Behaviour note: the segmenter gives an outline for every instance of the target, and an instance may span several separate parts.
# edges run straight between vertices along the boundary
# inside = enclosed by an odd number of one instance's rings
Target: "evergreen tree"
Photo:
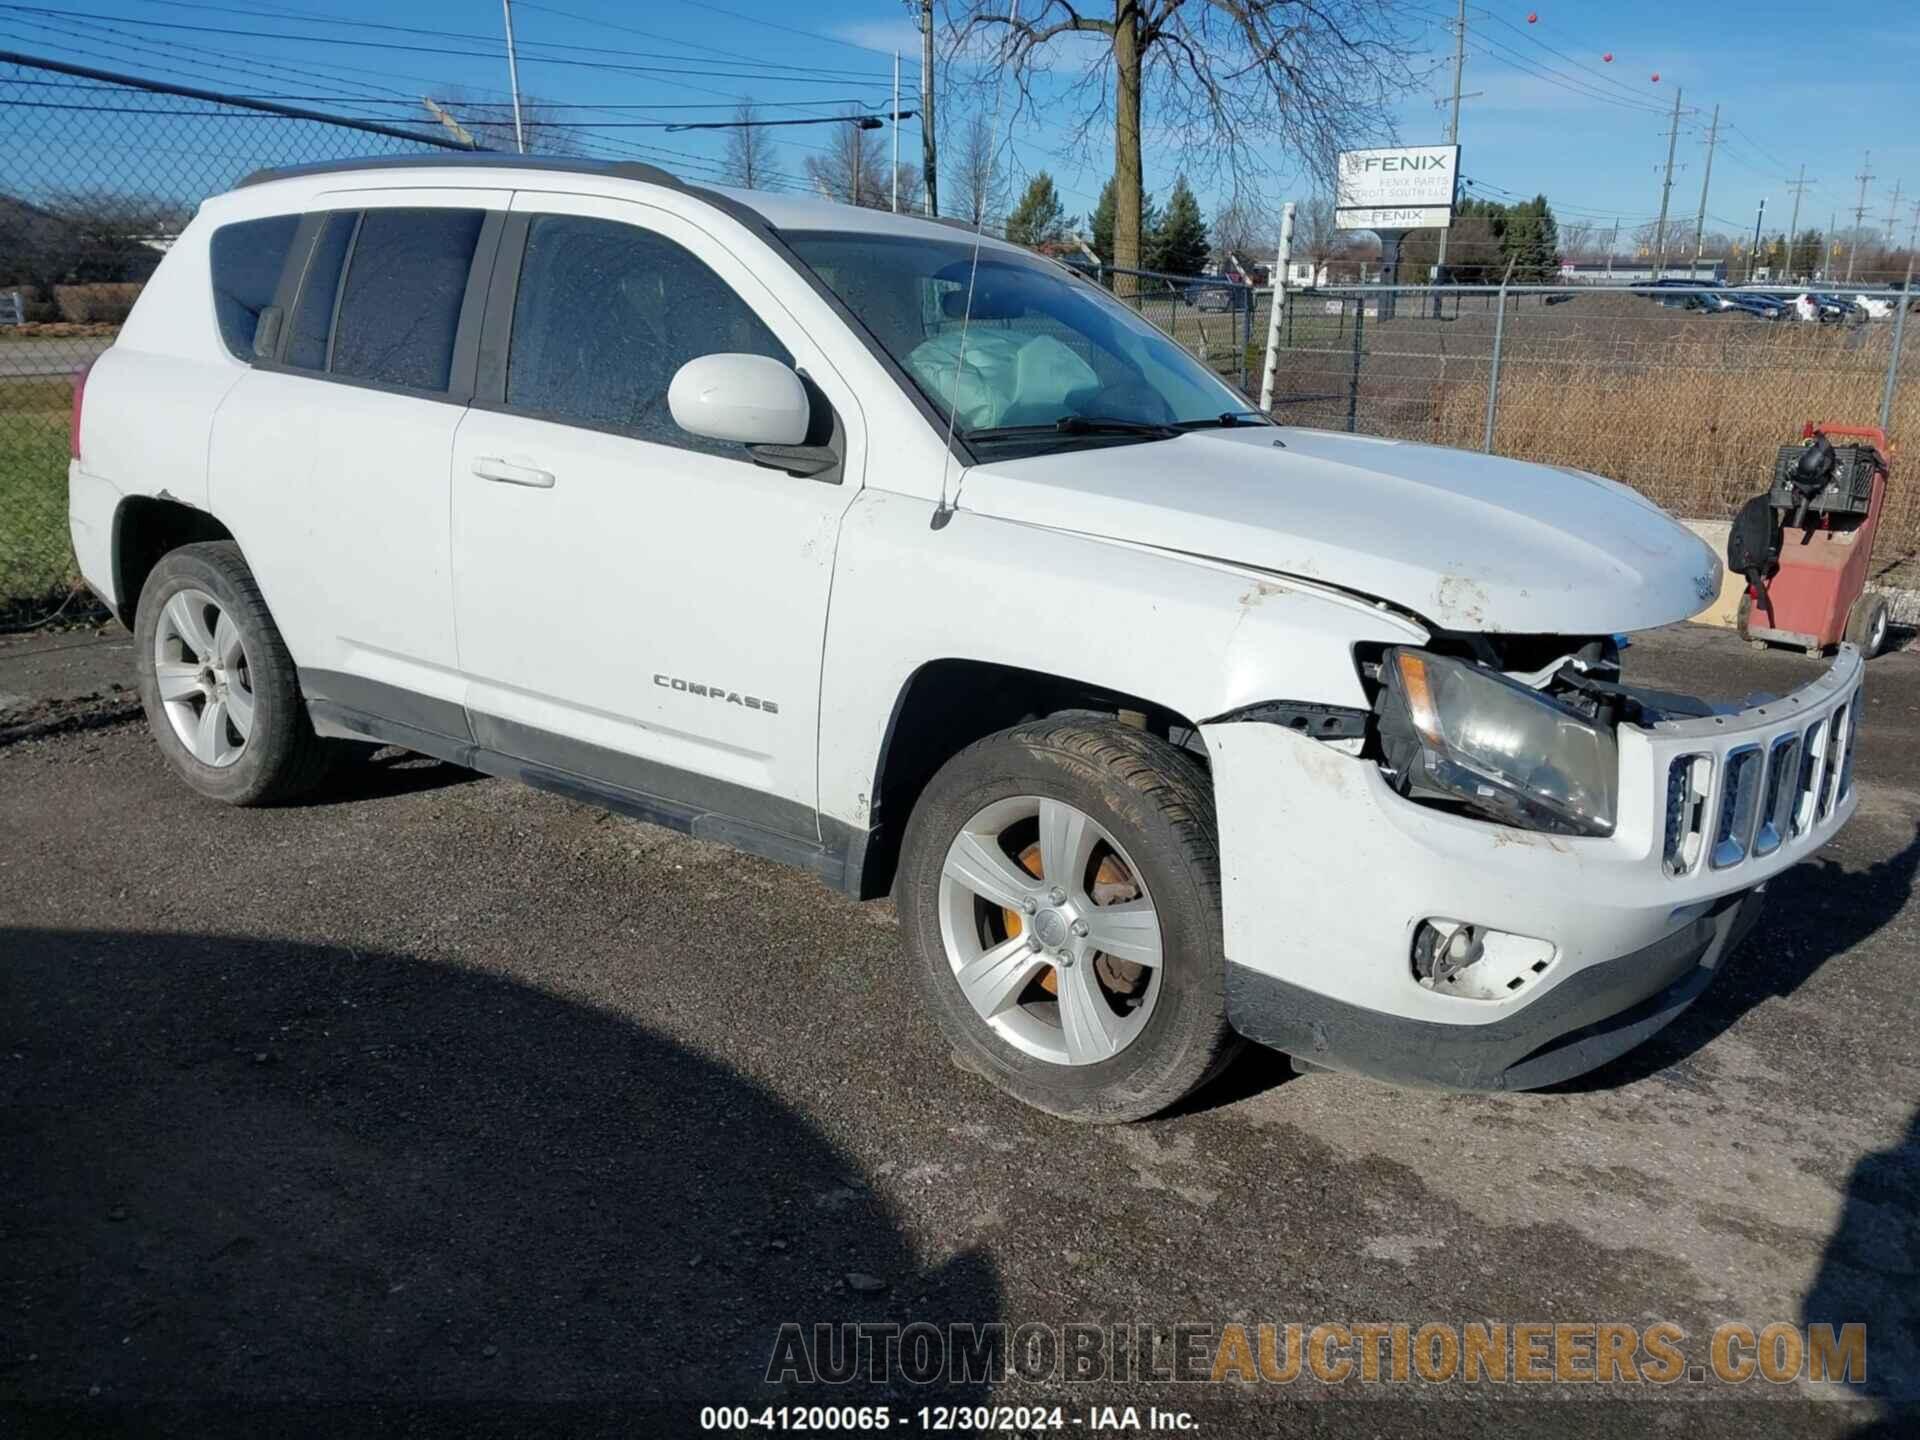
[[[1114,220],[1115,216],[1115,184],[1110,178],[1103,187],[1097,204],[1089,219],[1091,247],[1104,265],[1113,263]]]
[[[1034,247],[1065,240],[1075,220],[1065,214],[1053,181],[1047,172],[1041,171],[1031,181],[1007,220],[1006,238],[1013,243]]]
[[[1533,199],[1505,208],[1502,247],[1504,257],[1512,266],[1512,280],[1530,283],[1548,283],[1557,278],[1559,241],[1557,223],[1544,195],[1538,195]]]
[[[1207,226],[1197,200],[1182,174],[1177,180],[1166,208],[1149,232],[1150,268],[1180,276],[1198,275],[1204,271],[1211,252]]]

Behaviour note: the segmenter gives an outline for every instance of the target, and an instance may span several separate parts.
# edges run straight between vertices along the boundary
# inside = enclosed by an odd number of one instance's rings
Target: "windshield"
[[[1159,439],[1199,425],[1265,422],[1244,399],[1168,337],[1104,291],[1050,263],[982,246],[968,320],[969,277],[975,252],[971,241],[827,231],[786,233],[789,244],[868,328],[959,436],[976,448],[1036,450]]]

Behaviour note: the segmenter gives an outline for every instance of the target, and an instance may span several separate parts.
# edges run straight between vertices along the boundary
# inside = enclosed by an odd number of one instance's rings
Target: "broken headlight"
[[[1523,828],[1582,835],[1609,835],[1615,823],[1617,756],[1614,736],[1551,698],[1481,666],[1417,650],[1393,648],[1383,658],[1378,706],[1383,762],[1402,794],[1456,803],[1483,817]]]

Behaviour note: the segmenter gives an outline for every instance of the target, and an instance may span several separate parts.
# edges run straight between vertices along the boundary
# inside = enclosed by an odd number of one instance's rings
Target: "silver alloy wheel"
[[[158,696],[179,741],[196,759],[209,767],[224,768],[237,762],[244,752],[254,723],[255,703],[249,660],[237,625],[212,596],[199,589],[185,589],[172,596],[162,609],[155,631],[153,658]]]
[[[1880,653],[1885,643],[1889,627],[1890,617],[1889,607],[1884,604],[1876,605],[1875,622],[1869,635],[1864,658],[1872,658]]]
[[[1152,1014],[1161,989],[1162,939],[1159,919],[1141,873],[1114,838],[1091,817],[1065,801],[1021,795],[996,802],[975,813],[950,842],[940,883],[939,910],[943,943],[956,980],[975,1012],[1003,1039],[1029,1055],[1055,1064],[1090,1065],[1113,1058],[1138,1036]]]

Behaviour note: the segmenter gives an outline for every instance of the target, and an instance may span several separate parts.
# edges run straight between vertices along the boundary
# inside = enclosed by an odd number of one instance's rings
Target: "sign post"
[[[1382,248],[1382,282],[1388,288],[1396,281],[1400,242],[1408,230],[1450,228],[1457,187],[1459,145],[1388,147],[1342,152],[1339,157],[1335,223],[1340,230],[1371,230],[1380,237]],[[1390,287],[1383,292],[1379,317],[1390,318],[1394,306]]]

